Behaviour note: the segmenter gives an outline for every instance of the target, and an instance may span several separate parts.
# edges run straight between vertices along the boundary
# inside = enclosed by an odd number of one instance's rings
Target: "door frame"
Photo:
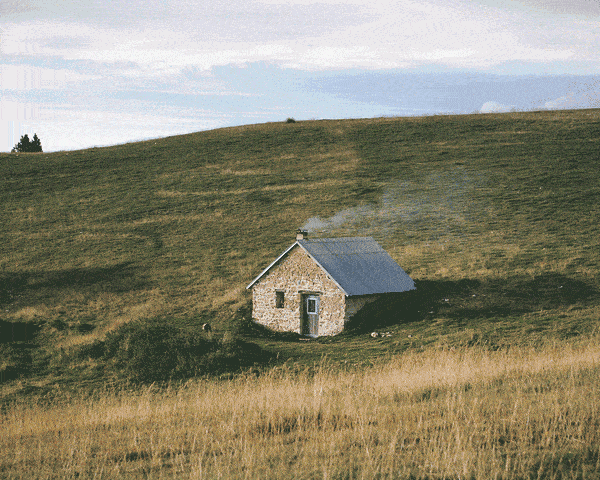
[[[300,304],[300,331],[301,335],[309,336],[314,337],[318,337],[318,326],[320,318],[320,300],[321,292],[308,292],[300,292],[301,301]],[[311,327],[307,310],[306,305],[307,305],[307,301],[310,297],[314,297],[316,300],[317,313],[316,311],[317,321],[315,327],[316,332],[311,333]]]

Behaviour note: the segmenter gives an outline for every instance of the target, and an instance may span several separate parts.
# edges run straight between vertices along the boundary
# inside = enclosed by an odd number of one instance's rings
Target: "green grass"
[[[409,298],[393,299],[368,314],[369,325],[336,337],[306,342],[290,336],[247,332],[246,339],[270,351],[280,363],[286,360],[310,366],[326,355],[331,361],[362,365],[406,350],[443,346],[486,345],[494,349],[507,345],[530,345],[592,334],[598,330],[600,311],[599,273],[600,243],[600,110],[278,123],[237,127],[111,147],[45,154],[0,154],[0,320],[14,329],[26,324],[39,329],[35,338],[2,339],[3,371],[11,373],[2,388],[6,395],[56,383],[104,382],[102,360],[75,357],[69,353],[101,339],[120,325],[133,320],[167,317],[183,328],[195,328],[209,320],[217,332],[238,331],[242,314],[248,310],[250,296],[244,287],[293,241],[294,230],[317,216],[332,227],[316,236],[372,235],[417,282],[418,292]],[[373,328],[394,334],[374,341],[367,333]],[[326,221],[342,211],[346,222]]]

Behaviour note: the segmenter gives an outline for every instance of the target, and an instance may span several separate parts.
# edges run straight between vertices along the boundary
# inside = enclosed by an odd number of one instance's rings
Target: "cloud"
[[[12,91],[22,92],[31,90],[48,89],[57,90],[71,87],[82,82],[89,82],[101,78],[99,75],[95,75],[83,74],[74,70],[62,68],[46,68],[28,64],[3,64],[0,59],[0,88],[3,92]]]
[[[600,15],[600,4],[594,0],[571,0],[567,1],[561,0],[505,0],[499,3],[505,5],[516,4],[535,11],[543,10],[554,13],[565,14],[569,14],[589,16],[596,16]]]
[[[509,112],[515,108],[514,106],[504,105],[494,101],[488,101],[483,104],[480,110],[481,113],[498,113]]]
[[[215,66],[263,61],[305,70],[416,68],[425,65],[443,65],[460,68],[485,69],[511,61],[536,62],[568,61],[576,55],[578,59],[598,65],[597,23],[573,20],[550,12],[516,12],[505,6],[500,7],[462,0],[448,2],[439,0],[383,2],[317,2],[249,1],[233,0],[229,3],[171,0],[161,2],[150,0],[141,4],[118,0],[108,3],[72,0],[61,3],[61,9],[50,9],[40,0],[30,0],[20,9],[14,4],[4,17],[1,48],[4,53],[112,63],[131,62],[160,74],[169,74],[191,66],[209,70]]]
[[[544,104],[544,108],[552,110],[559,109],[573,109],[596,108],[600,108],[600,82],[597,82],[595,90],[591,88],[588,91],[570,92],[566,95],[560,97],[556,99],[548,101]]]

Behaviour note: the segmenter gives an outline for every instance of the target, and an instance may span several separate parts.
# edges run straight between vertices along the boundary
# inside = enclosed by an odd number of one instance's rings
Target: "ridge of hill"
[[[282,360],[315,361],[325,354],[336,361],[358,362],[425,345],[532,343],[593,333],[598,329],[600,294],[598,287],[600,223],[600,109],[475,115],[307,121],[235,127],[103,148],[39,154],[0,154],[0,265],[0,321],[5,328],[0,346],[7,353],[0,369],[19,371],[15,365],[34,364],[27,374],[49,376],[49,365],[59,368],[62,355],[100,341],[120,326],[134,320],[164,318],[190,331],[209,320],[217,332],[241,333]],[[243,329],[241,317],[248,316],[249,296],[244,287],[292,241],[295,229],[304,226],[315,236],[372,235],[416,281],[420,293],[405,310],[411,315],[401,315],[393,302],[369,313],[372,327],[395,332],[393,336],[376,342],[354,333],[308,343]],[[69,364],[75,380],[101,367],[98,359],[80,357]]]

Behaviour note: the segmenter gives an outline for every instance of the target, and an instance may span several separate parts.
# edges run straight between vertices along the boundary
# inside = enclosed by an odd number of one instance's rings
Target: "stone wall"
[[[320,304],[318,336],[339,334],[343,329],[346,317],[345,304],[345,295],[331,279],[311,258],[301,247],[296,246],[276,265],[253,286],[253,319],[258,323],[277,331],[289,331],[301,333],[301,293],[318,293],[320,297]],[[276,291],[284,291],[284,308],[276,308]]]

